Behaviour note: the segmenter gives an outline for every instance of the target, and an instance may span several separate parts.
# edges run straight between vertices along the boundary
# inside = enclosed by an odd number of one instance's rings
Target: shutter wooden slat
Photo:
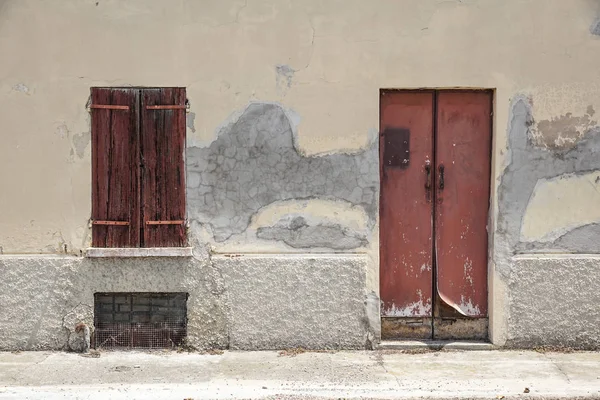
[[[128,221],[129,225],[117,224],[92,224],[92,246],[97,247],[137,247],[140,243],[140,231],[138,177],[139,151],[138,111],[139,91],[131,89],[92,88],[92,104],[128,106],[128,110],[120,109],[92,108],[92,221]]]
[[[144,234],[144,247],[179,247],[186,245],[186,232],[185,225],[181,223],[167,223],[185,220],[185,183],[184,158],[185,136],[185,103],[186,97],[184,88],[163,88],[159,89],[142,89],[142,104],[141,108],[142,118],[142,157],[144,161],[142,184],[142,215]],[[168,105],[180,106],[176,108],[170,107],[155,107]],[[154,223],[162,221],[165,223]]]

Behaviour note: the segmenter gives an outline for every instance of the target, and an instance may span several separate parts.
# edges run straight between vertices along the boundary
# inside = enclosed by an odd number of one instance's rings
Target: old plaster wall
[[[233,349],[274,349],[300,347],[314,349],[371,349],[379,336],[378,307],[373,307],[372,300],[356,294],[364,293],[367,258],[361,255],[245,255],[240,257],[218,256],[213,258],[213,262],[222,272],[229,303],[228,311],[229,321],[228,325],[229,347]]]
[[[188,337],[190,345],[200,348],[226,347],[228,343],[227,331],[226,304],[222,275],[209,261],[206,252],[199,251],[194,258],[112,259],[92,259],[69,256],[4,256],[0,258],[0,274],[2,278],[0,298],[0,350],[30,349],[68,349],[67,343],[77,323],[82,322],[93,328],[93,316],[94,292],[148,292],[157,291],[189,293],[188,304]]]
[[[600,108],[600,38],[598,34],[599,3],[591,0],[539,0],[387,1],[331,1],[219,0],[166,2],[158,0],[68,0],[50,3],[31,0],[0,1],[0,140],[0,254],[77,254],[90,245],[90,147],[89,116],[85,109],[90,86],[186,86],[190,103],[187,158],[190,234],[215,252],[309,253],[357,252],[366,254],[364,289],[358,294],[369,305],[378,293],[378,247],[376,151],[372,144],[379,125],[379,88],[452,87],[495,88],[493,175],[490,228],[490,330],[494,343],[516,342],[514,326],[528,329],[526,318],[512,319],[510,303],[518,289],[509,278],[519,267],[512,256],[525,252],[597,252],[593,238],[599,230],[595,214],[574,212],[591,204],[596,164],[590,157],[597,144],[597,112]],[[562,193],[573,188],[582,195],[569,197],[571,211],[560,201],[538,201],[548,193]],[[40,256],[38,267],[51,278],[58,267]]]
[[[197,348],[278,349],[301,346],[308,348],[371,348],[379,334],[377,330],[378,310],[372,299],[357,295],[364,292],[367,257],[358,255],[264,256],[213,257],[212,262],[206,250],[197,247],[192,258],[146,258],[96,259],[68,256],[0,256],[0,333],[0,350],[34,350],[51,349],[74,350],[75,328],[81,321],[93,329],[94,292],[188,292],[188,327],[187,345]],[[336,279],[330,279],[335,270]]]
[[[597,277],[600,272],[600,257],[596,255],[555,254],[551,255],[519,255],[512,260],[513,266],[507,280],[510,291],[507,342],[508,346],[529,348],[546,346],[582,349],[600,349],[600,309],[597,305],[600,300],[600,292],[598,288]]]
[[[367,149],[351,154],[338,153],[329,155],[309,156],[303,154],[297,146],[294,127],[284,109],[280,105],[255,103],[248,106],[240,117],[221,129],[219,137],[206,148],[189,147],[186,153],[187,161],[187,180],[188,218],[208,227],[216,242],[224,242],[232,236],[245,232],[251,223],[251,218],[260,210],[291,200],[324,199],[350,207],[359,206],[368,217],[365,228],[371,231],[376,224],[378,207],[379,175],[378,148],[374,139]],[[356,232],[344,221],[310,221],[297,212],[284,215],[274,224],[258,227],[256,234],[258,238],[270,240],[281,240],[292,247],[308,249],[313,248],[344,249],[365,248],[367,243],[366,232]]]
[[[510,346],[525,346],[546,345],[586,348],[600,347],[600,335],[596,328],[597,314],[589,311],[595,308],[595,297],[600,288],[595,279],[599,265],[597,254],[600,250],[599,232],[600,216],[597,211],[600,200],[600,127],[593,116],[597,99],[589,98],[579,100],[590,103],[579,118],[568,112],[550,120],[542,119],[543,111],[535,108],[536,94],[516,95],[510,106],[510,114],[507,165],[501,177],[498,192],[498,216],[493,259],[499,284],[504,285],[504,292],[495,298],[494,302],[504,301],[504,322],[503,343]],[[526,253],[552,253],[538,256],[518,256]],[[583,253],[577,256],[560,256],[555,253]]]

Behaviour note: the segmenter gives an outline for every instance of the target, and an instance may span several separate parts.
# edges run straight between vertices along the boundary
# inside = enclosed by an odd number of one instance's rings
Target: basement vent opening
[[[187,329],[187,293],[95,293],[94,298],[94,335],[92,341],[92,346],[97,349],[129,349],[133,348],[154,349],[174,348],[181,345],[186,337]]]

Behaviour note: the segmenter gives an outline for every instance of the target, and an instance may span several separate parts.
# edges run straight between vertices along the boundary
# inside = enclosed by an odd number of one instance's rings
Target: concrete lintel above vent
[[[90,248],[86,249],[86,257],[91,258],[128,257],[193,257],[193,247],[165,247],[163,248]]]

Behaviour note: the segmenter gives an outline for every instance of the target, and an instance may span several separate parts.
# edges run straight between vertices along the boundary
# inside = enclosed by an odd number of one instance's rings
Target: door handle
[[[425,169],[426,177],[425,185],[426,193],[426,197],[429,202],[431,195],[432,178],[431,175],[431,166],[429,160],[427,160],[424,169]]]
[[[439,190],[443,190],[444,188],[445,183],[444,180],[444,172],[445,168],[443,164],[440,164],[438,168],[439,172]]]

